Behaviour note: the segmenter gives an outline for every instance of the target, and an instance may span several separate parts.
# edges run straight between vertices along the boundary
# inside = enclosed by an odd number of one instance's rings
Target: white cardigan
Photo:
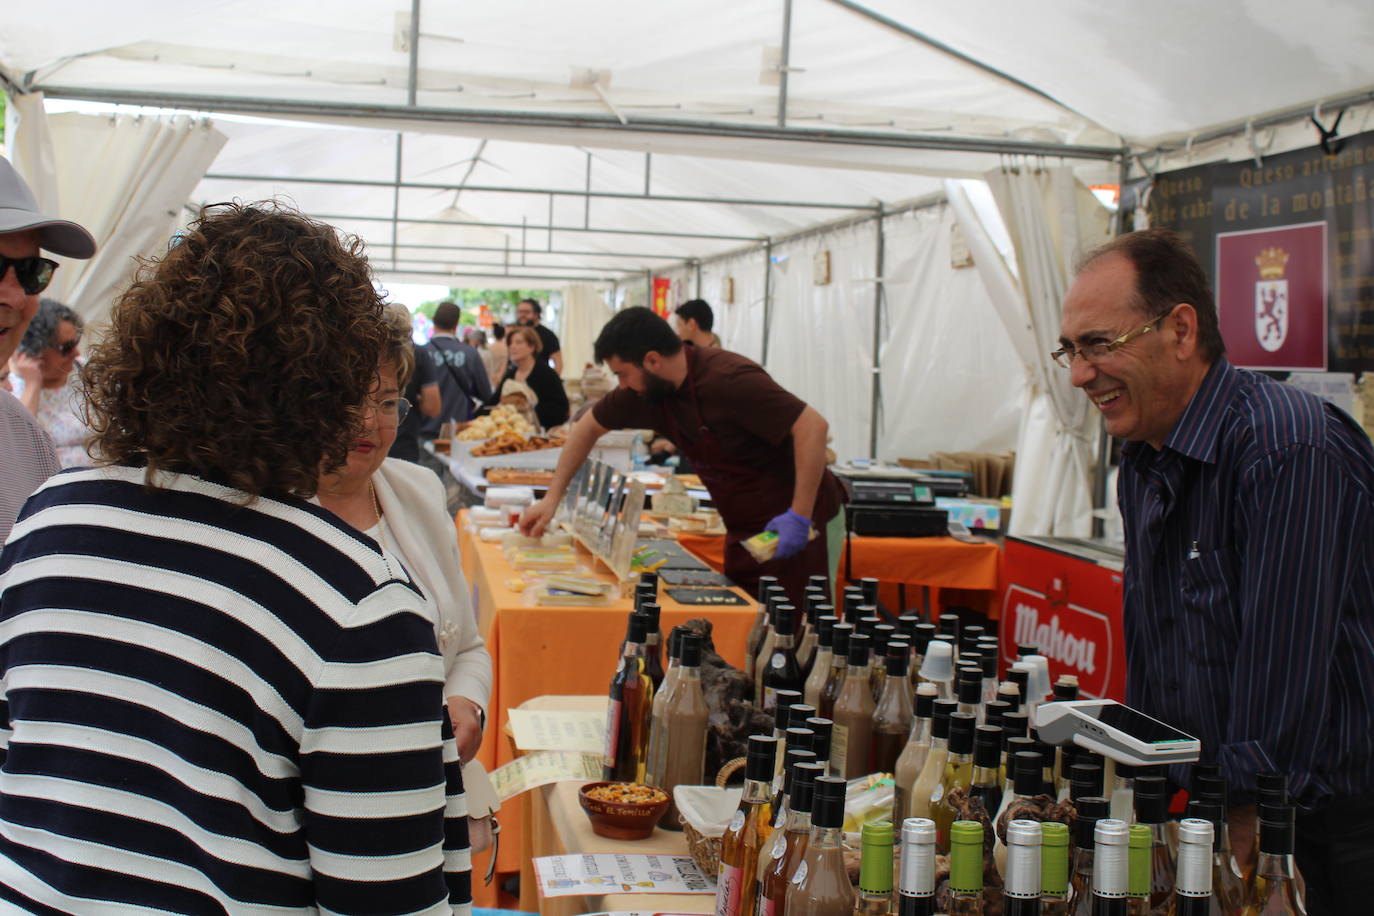
[[[402,552],[399,558],[416,579],[436,611],[435,626],[446,674],[445,696],[462,696],[487,709],[492,683],[492,661],[480,635],[468,587],[460,565],[453,519],[447,514],[445,489],[437,476],[426,467],[400,459],[387,458],[372,478],[384,518]]]

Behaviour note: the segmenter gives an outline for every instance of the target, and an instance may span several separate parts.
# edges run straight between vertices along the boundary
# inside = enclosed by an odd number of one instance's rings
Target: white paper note
[[[542,897],[585,896],[631,893],[675,894],[715,894],[715,883],[700,871],[690,856],[630,854],[598,854],[553,856],[533,859]]]
[[[601,753],[605,750],[606,711],[567,711],[529,710],[514,708],[507,711],[516,748],[522,751],[551,750]]]
[[[489,776],[499,798],[504,801],[536,787],[562,781],[596,781],[602,778],[603,757],[599,752],[594,754],[577,752],[555,751],[537,751],[518,758],[492,771]]]

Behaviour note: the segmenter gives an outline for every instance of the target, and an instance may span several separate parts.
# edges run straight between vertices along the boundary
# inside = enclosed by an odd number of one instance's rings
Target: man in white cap
[[[71,258],[88,259],[96,252],[95,239],[79,224],[42,215],[31,191],[8,160],[0,156],[0,369],[7,365],[39,305],[39,294],[47,287],[58,264],[40,255],[40,249]],[[60,467],[49,435],[39,427],[27,410],[7,391],[0,391],[0,544],[5,541],[26,498]]]

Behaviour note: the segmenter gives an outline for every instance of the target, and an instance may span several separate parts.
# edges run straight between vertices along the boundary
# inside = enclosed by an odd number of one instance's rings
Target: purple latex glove
[[[807,547],[811,530],[811,520],[788,508],[786,512],[770,520],[764,530],[777,532],[779,536],[774,559],[785,559],[799,553]]]

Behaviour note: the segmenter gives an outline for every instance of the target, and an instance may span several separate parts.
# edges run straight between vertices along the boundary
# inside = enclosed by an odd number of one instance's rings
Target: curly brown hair
[[[132,285],[115,302],[108,335],[92,352],[84,373],[92,452],[105,462],[147,467],[147,484],[155,487],[157,471],[189,473],[242,490],[250,502],[259,495],[314,495],[320,475],[344,466],[381,358],[393,337],[359,240],[276,202],[209,204],[160,260],[144,260]]]

